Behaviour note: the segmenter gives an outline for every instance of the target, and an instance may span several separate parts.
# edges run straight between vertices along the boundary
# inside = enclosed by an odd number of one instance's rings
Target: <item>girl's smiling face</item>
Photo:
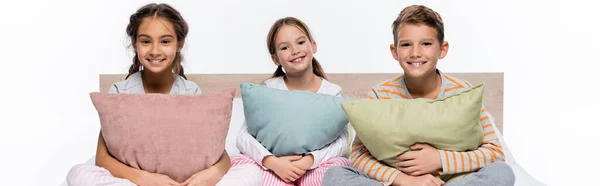
[[[173,24],[170,21],[154,16],[143,19],[138,29],[137,40],[135,44],[135,49],[138,55],[138,59],[142,64],[145,70],[148,70],[154,73],[160,73],[166,70],[171,71],[173,63],[177,53],[183,45],[177,39]]]

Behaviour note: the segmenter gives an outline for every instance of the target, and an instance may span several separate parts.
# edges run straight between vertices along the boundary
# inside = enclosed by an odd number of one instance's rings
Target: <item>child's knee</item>
[[[331,176],[334,175],[342,174],[346,171],[343,167],[339,166],[333,166],[329,168],[325,173],[325,177]]]
[[[337,166],[345,166],[349,167],[351,166],[351,162],[346,158],[342,157],[339,157],[334,159],[334,163],[333,164]]]
[[[245,164],[243,165],[239,165],[240,169],[240,171],[243,171],[249,176],[260,178],[262,178],[261,168],[259,166],[252,164]]]
[[[490,163],[489,168],[490,168],[494,169],[496,172],[500,172],[506,174],[514,175],[514,173],[512,169],[507,163],[503,162],[495,162],[491,164]]]
[[[249,172],[253,172],[258,171],[259,173],[261,168],[258,165],[254,164],[241,164],[239,165],[231,166],[230,171],[236,171],[241,170],[245,172],[247,171]]]
[[[515,177],[514,172],[511,167],[507,164],[503,162],[496,162],[489,165],[488,165],[487,169],[490,169],[490,171],[493,175],[496,178],[494,182],[499,183],[499,185],[513,185],[515,182]]]
[[[380,185],[375,181],[362,174],[357,170],[351,167],[341,166],[335,166],[330,168],[326,171],[322,180],[322,186],[349,185],[372,185],[371,182],[376,183],[376,185]]]
[[[334,167],[330,167],[325,173],[322,180],[324,186],[325,185],[335,185],[335,183],[340,177],[344,177],[348,175],[354,174],[352,171],[343,166],[332,166]]]
[[[71,185],[78,185],[75,183],[79,183],[92,179],[99,174],[104,174],[102,173],[108,172],[104,169],[93,165],[83,164],[79,164],[74,166],[73,166],[68,173],[66,179],[68,184]]]
[[[230,169],[217,185],[219,186],[224,185],[246,185],[251,186],[258,185],[256,186],[262,185],[262,175],[261,168],[254,164],[240,164],[242,165],[237,165],[230,168]]]
[[[94,170],[93,166],[84,164],[80,164],[73,166],[69,171],[67,175],[67,179],[72,178],[76,178],[80,177],[84,174],[91,171],[95,171]]]

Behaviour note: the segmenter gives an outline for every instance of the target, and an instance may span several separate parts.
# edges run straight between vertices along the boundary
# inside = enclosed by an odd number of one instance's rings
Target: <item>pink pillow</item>
[[[134,94],[122,94],[90,93],[92,101],[99,115],[103,136],[110,154],[120,161],[132,167],[154,173],[158,173],[166,175],[178,182],[183,182],[192,175],[211,166],[217,162],[224,151],[226,137],[231,119],[232,103],[236,90],[232,88],[218,93],[207,93],[199,95]]]

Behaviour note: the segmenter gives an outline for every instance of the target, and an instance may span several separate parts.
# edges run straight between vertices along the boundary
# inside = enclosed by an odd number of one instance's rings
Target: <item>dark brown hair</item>
[[[186,37],[188,33],[188,25],[187,23],[176,9],[166,4],[160,4],[152,3],[139,8],[136,12],[130,16],[129,23],[126,29],[126,32],[129,37],[131,41],[131,46],[135,47],[137,40],[138,33],[138,29],[143,19],[145,18],[155,16],[167,20],[173,24],[176,35],[178,41],[178,45],[183,44]],[[179,50],[177,52],[173,64],[172,68],[173,72],[187,79],[184,74],[184,70],[181,64],[183,57]],[[126,78],[135,73],[139,71],[142,66],[141,62],[139,60],[137,52],[134,51],[135,55],[133,58],[133,63],[129,69],[129,73]]]
[[[394,45],[397,46],[398,44],[398,32],[400,27],[404,24],[423,24],[432,28],[436,30],[437,38],[441,46],[444,40],[444,27],[443,22],[441,17],[438,13],[431,9],[425,6],[421,5],[412,5],[403,9],[398,16],[392,25],[394,41]]]
[[[276,35],[282,26],[287,25],[294,26],[296,27],[306,34],[310,43],[314,41],[309,29],[302,21],[296,18],[292,17],[286,17],[276,21],[272,26],[268,34],[267,39],[267,47],[272,57],[276,56],[276,52],[275,39]],[[313,73],[318,76],[322,78],[326,79],[326,76],[320,64],[317,59],[313,57],[312,62]],[[273,77],[285,76],[285,73],[281,65],[280,64],[272,76]]]

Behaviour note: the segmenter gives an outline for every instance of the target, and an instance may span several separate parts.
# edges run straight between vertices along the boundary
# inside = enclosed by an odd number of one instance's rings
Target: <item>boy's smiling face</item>
[[[444,58],[448,51],[449,46],[447,42],[440,43],[436,36],[436,30],[433,28],[423,24],[402,24],[398,32],[398,43],[389,45],[391,52],[395,60],[399,62],[404,71],[404,74],[413,78],[423,78],[436,73],[436,67],[438,59]]]

